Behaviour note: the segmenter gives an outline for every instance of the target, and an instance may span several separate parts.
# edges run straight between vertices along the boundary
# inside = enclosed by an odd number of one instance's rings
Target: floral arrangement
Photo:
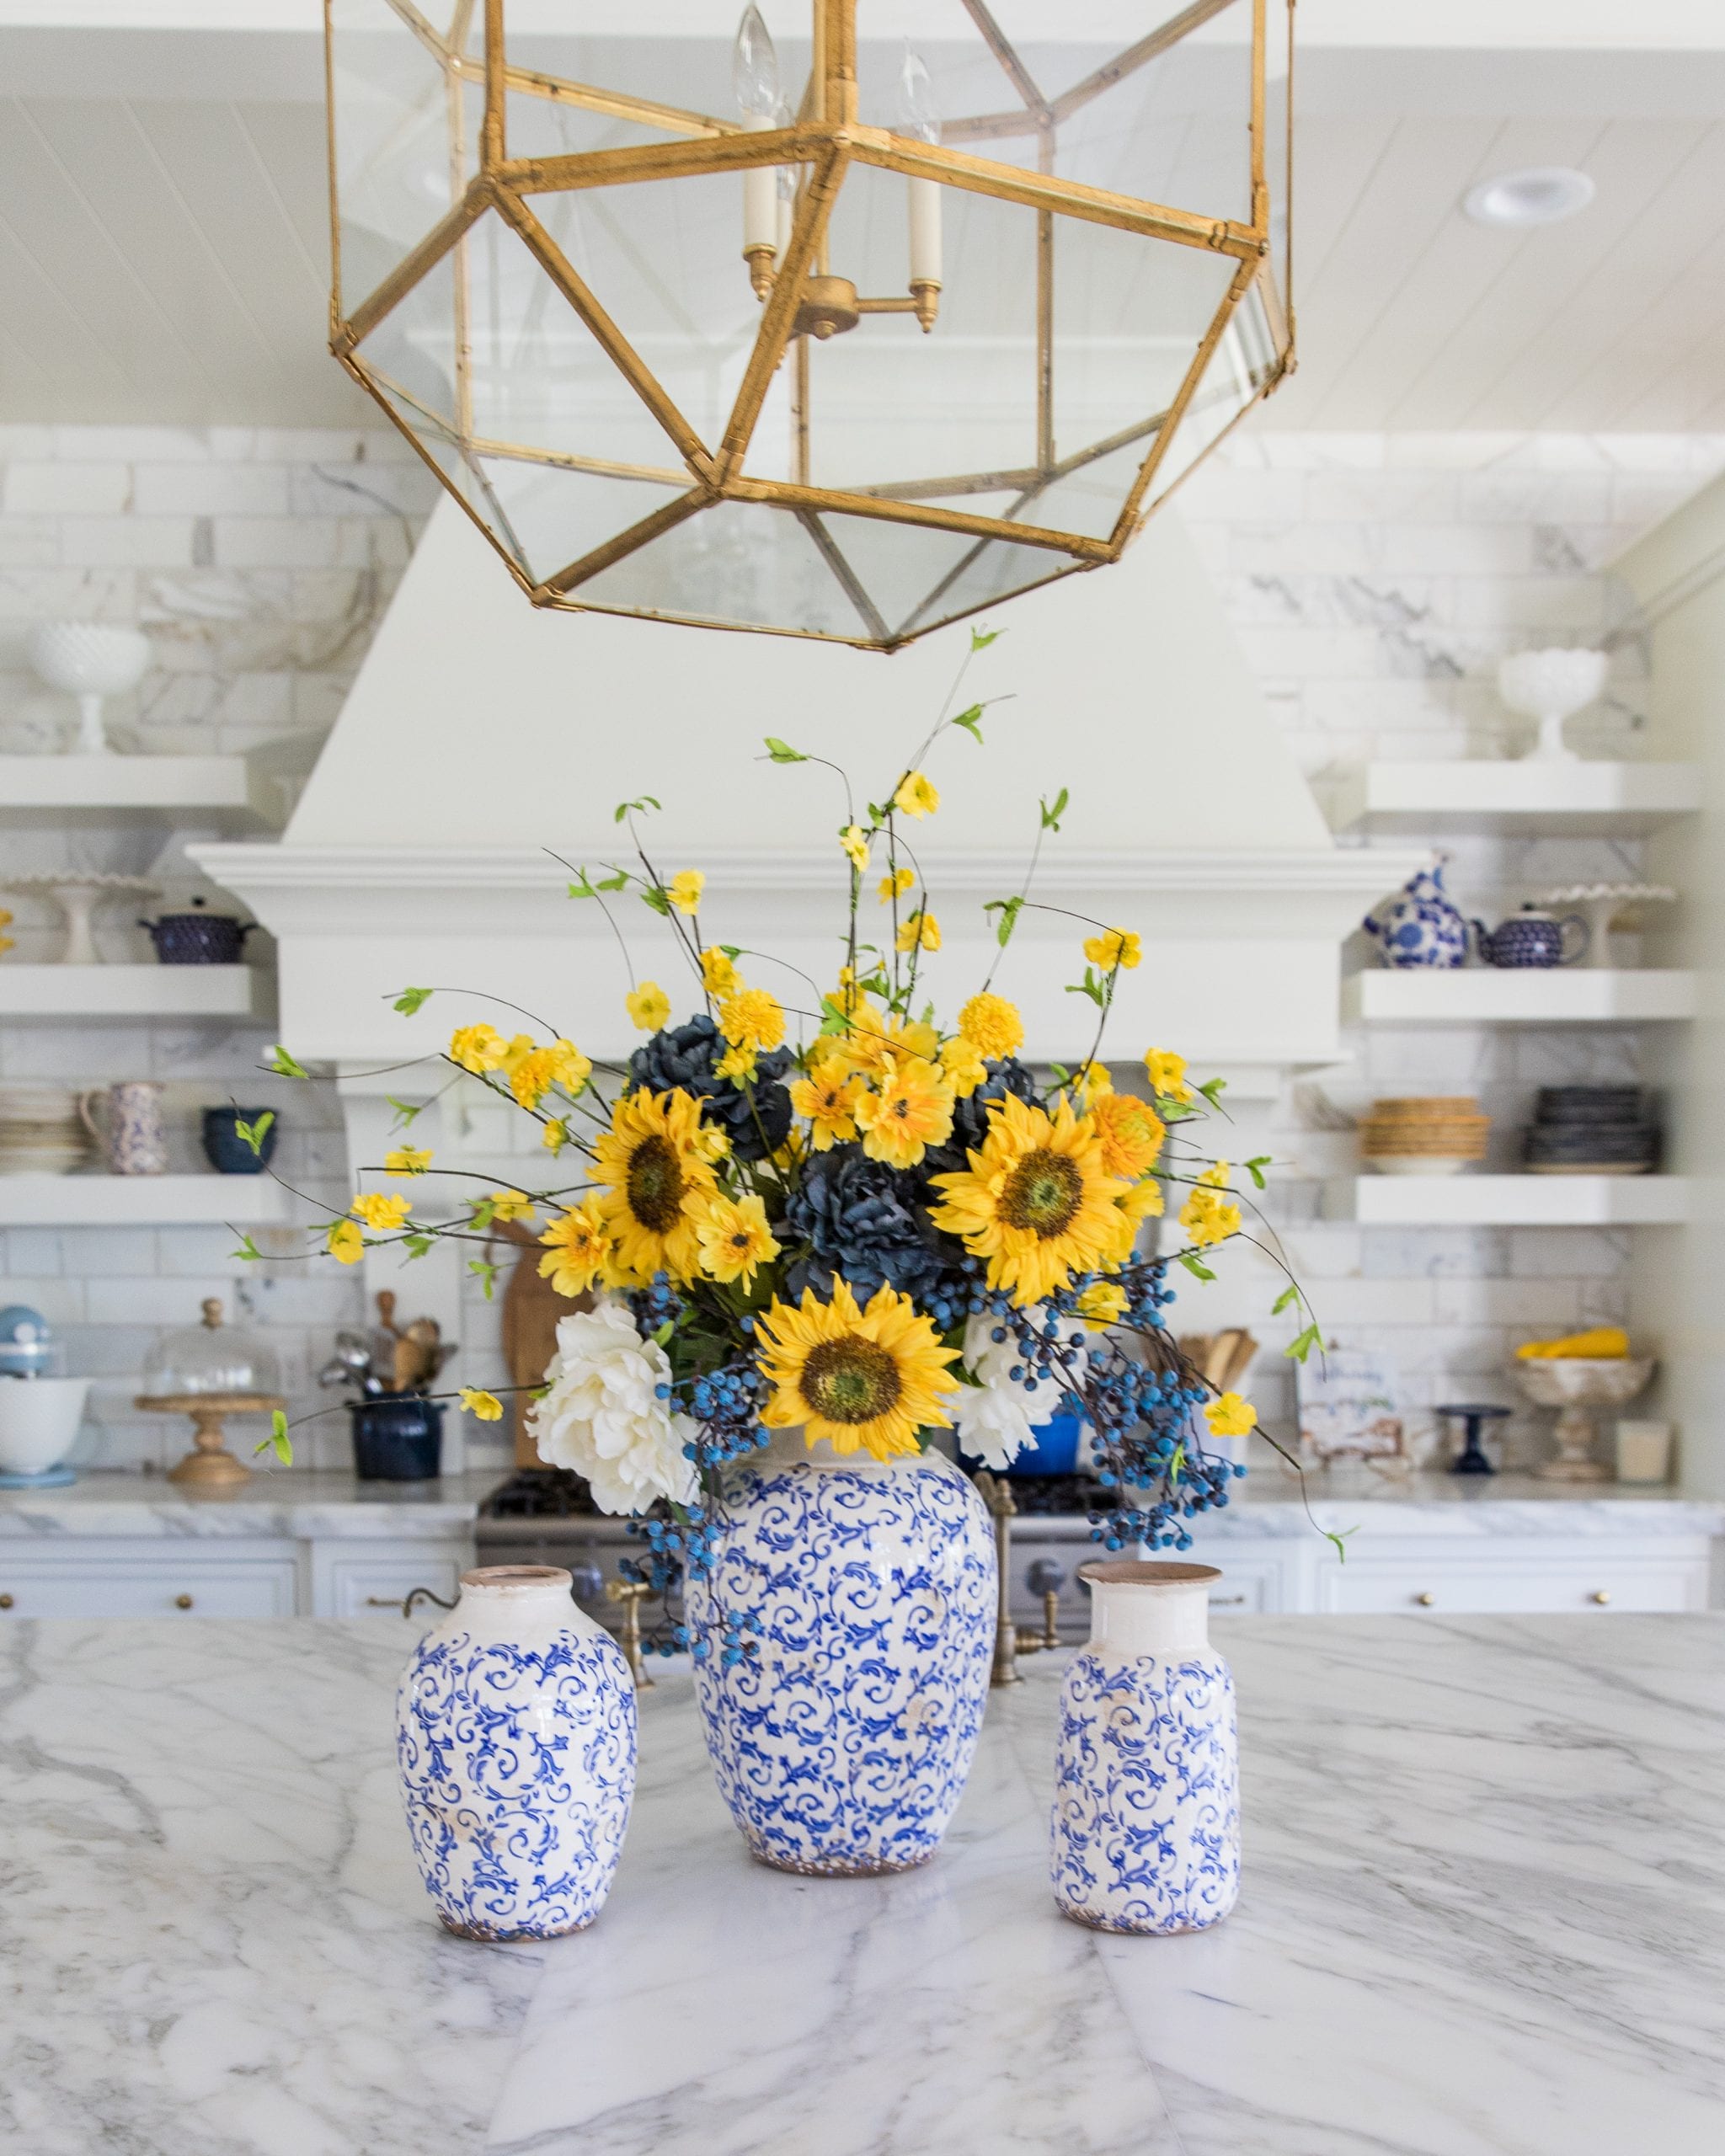
[[[661,873],[640,836],[651,796],[618,807],[633,852],[601,869],[571,867],[570,897],[606,908],[626,963],[622,902],[643,903],[667,926],[689,990],[681,1019],[665,988],[629,967],[627,1011],[645,1038],[624,1066],[601,1071],[573,1041],[464,1023],[450,1038],[446,1060],[534,1119],[561,1175],[553,1188],[494,1191],[432,1222],[404,1189],[435,1172],[430,1154],[405,1140],[381,1165],[397,1189],[361,1195],[316,1232],[337,1261],[352,1262],[380,1240],[420,1255],[441,1236],[483,1240],[499,1220],[538,1227],[542,1275],[592,1306],[561,1321],[558,1354],[530,1412],[541,1457],[584,1476],[604,1511],[644,1515],[645,1565],[656,1586],[711,1561],[720,1470],[784,1430],[888,1460],[951,1430],[963,1456],[1003,1469],[1057,1413],[1085,1419],[1106,1502],[1091,1524],[1106,1547],[1188,1548],[1190,1518],[1225,1502],[1236,1468],[1204,1442],[1254,1428],[1256,1411],[1232,1392],[1218,1397],[1180,1354],[1164,1324],[1172,1266],[1210,1279],[1204,1253],[1243,1231],[1231,1166],[1193,1143],[1194,1130],[1220,1110],[1220,1081],[1194,1086],[1178,1054],[1153,1045],[1142,1051],[1143,1093],[1125,1090],[1099,1059],[1119,977],[1140,963],[1140,937],[1121,926],[1073,915],[1084,968],[1072,990],[1096,1012],[1088,1053],[1043,1080],[1019,1056],[1026,1035],[1019,1010],[994,984],[1026,910],[1044,840],[1059,832],[1068,795],[1044,803],[1023,886],[991,905],[995,965],[945,1026],[919,995],[919,966],[942,934],[907,833],[938,814],[941,796],[924,767],[937,742],[957,729],[980,742],[985,706],[943,716],[879,801],[857,806],[846,774],[834,858],[848,879],[847,928],[829,983],[805,980],[785,996],[760,981],[756,954],[710,937],[698,868]],[[1183,1240],[1169,1256],[1138,1255],[1143,1224],[1170,1213]],[[498,1394],[468,1388],[460,1397],[482,1419],[502,1415]],[[768,736],[773,764],[825,763]],[[411,988],[395,1007],[412,1013],[435,990]],[[307,1075],[283,1049],[276,1070]],[[1262,1188],[1264,1160],[1244,1164]],[[400,1129],[419,1112],[398,1102]]]

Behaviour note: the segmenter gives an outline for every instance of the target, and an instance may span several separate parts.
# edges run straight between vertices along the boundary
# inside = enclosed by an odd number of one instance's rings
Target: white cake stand
[[[1626,882],[1578,883],[1552,889],[1541,894],[1536,903],[1544,907],[1567,906],[1580,909],[1589,925],[1589,940],[1583,963],[1592,969],[1611,966],[1609,943],[1614,920],[1626,910],[1644,905],[1675,902],[1678,894],[1672,888],[1658,884]]]
[[[24,875],[4,879],[0,887],[13,892],[38,892],[48,897],[61,908],[67,932],[59,963],[78,965],[102,963],[93,939],[93,926],[95,910],[107,900],[128,894],[141,900],[159,896],[158,888],[136,876],[93,873]]]

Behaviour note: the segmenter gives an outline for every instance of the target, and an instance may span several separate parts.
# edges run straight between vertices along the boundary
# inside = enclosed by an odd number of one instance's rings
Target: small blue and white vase
[[[990,1518],[969,1480],[937,1452],[887,1461],[806,1448],[802,1432],[777,1433],[765,1453],[729,1470],[713,1571],[686,1589],[686,1622],[707,1652],[696,1662],[697,1696],[719,1788],[752,1855],[765,1865],[809,1876],[846,1876],[903,1871],[933,1857],[964,1790],[986,1704],[996,1620],[996,1565]],[[750,1651],[728,1662],[722,1644],[729,1621],[756,1619]]]
[[[1204,1929],[1222,1920],[1235,1905],[1240,1878],[1237,1738],[1232,1674],[1207,1640],[1208,1593],[1220,1572],[1203,1565],[1120,1560],[1087,1564],[1079,1573],[1093,1592],[1092,1637],[1066,1670],[1060,1698],[1056,1791],[1051,1819],[1050,1874],[1056,1903],[1065,1916],[1094,1929],[1129,1934],[1170,1934]]]
[[[398,1761],[409,1827],[421,1873],[444,1927],[462,1937],[488,1941],[540,1940],[584,1929],[603,1908],[617,1870],[635,1789],[637,1716],[634,1685],[622,1653],[602,1627],[572,1601],[570,1573],[555,1566],[496,1566],[463,1573],[457,1606],[426,1634],[404,1673],[398,1693]]]
[[[1469,924],[1444,890],[1442,862],[1413,877],[1397,897],[1365,918],[1361,926],[1378,942],[1384,964],[1394,969],[1459,968],[1466,962]]]

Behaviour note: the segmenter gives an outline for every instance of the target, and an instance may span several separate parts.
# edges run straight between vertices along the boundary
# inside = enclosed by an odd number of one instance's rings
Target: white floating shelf
[[[0,1226],[85,1225],[163,1225],[227,1223],[247,1226],[281,1222],[288,1218],[288,1194],[268,1176],[172,1175],[131,1177],[108,1175],[0,1174]]]
[[[283,820],[280,782],[239,756],[109,755],[0,755],[0,822],[13,824],[45,815],[72,822],[195,819],[232,832],[277,828]]]
[[[1700,767],[1686,763],[1584,761],[1564,764],[1524,761],[1375,762],[1350,769],[1339,785],[1330,811],[1334,829],[1389,833],[1466,833],[1510,835],[1639,836],[1676,816],[1695,813],[1701,803]]]
[[[1377,969],[1348,976],[1341,986],[1343,1023],[1410,1025],[1638,1023],[1693,1018],[1696,1003],[1696,976],[1689,971],[1659,969],[1595,969],[1571,967],[1555,969]]]
[[[1322,1187],[1322,1210],[1325,1219],[1383,1225],[1519,1225],[1538,1226],[1672,1225],[1689,1219],[1691,1183],[1684,1177],[1659,1176],[1461,1174],[1431,1176],[1365,1176],[1328,1180]]]
[[[245,964],[167,966],[152,963],[82,965],[16,963],[0,959],[0,1017],[106,1021],[170,1019],[268,1020],[275,1011],[275,979],[270,973]]]

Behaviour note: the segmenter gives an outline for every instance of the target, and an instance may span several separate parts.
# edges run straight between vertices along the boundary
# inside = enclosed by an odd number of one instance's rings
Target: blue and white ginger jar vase
[[[554,1566],[497,1566],[463,1573],[457,1606],[426,1634],[404,1673],[398,1692],[398,1761],[409,1831],[420,1870],[443,1925],[462,1937],[503,1942],[547,1939],[585,1929],[602,1908],[616,1872],[633,1799],[638,1716],[633,1683],[625,1658],[608,1633],[571,1599],[571,1574]]]
[[[1062,1687],[1049,1862],[1055,1898],[1063,1914],[1094,1929],[1130,1934],[1171,1934],[1207,1929],[1229,1914],[1237,1897],[1240,1872],[1237,1741],[1233,1684],[1227,1662],[1208,1644],[1208,1588],[1220,1574],[1208,1566],[1120,1560],[1086,1565],[1080,1572],[1093,1593],[1091,1640],[1069,1666]]]
[[[697,1694],[719,1788],[752,1854],[766,1865],[812,1876],[842,1876],[903,1871],[932,1857],[962,1795],[980,1729],[987,1694],[996,1619],[996,1573],[990,1518],[968,1477],[937,1452],[888,1461],[806,1449],[802,1432],[777,1434],[765,1454],[729,1471],[712,1573],[687,1585],[686,1621],[708,1651],[696,1663]],[[726,1619],[759,1615],[754,1651],[728,1664],[721,1646]]]
[[[1398,895],[1365,919],[1361,926],[1378,941],[1384,964],[1395,969],[1459,968],[1466,963],[1468,949],[1468,923],[1445,892],[1442,863],[1413,876]]]

